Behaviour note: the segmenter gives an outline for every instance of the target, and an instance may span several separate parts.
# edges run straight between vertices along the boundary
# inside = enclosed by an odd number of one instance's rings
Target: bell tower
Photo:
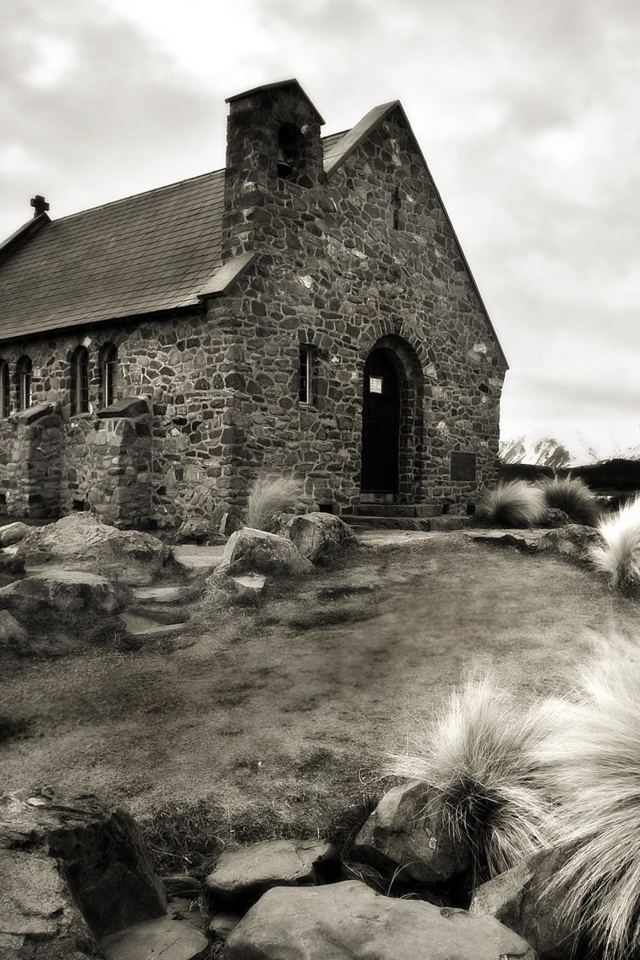
[[[312,188],[326,184],[321,129],[324,121],[297,81],[293,79],[256,88],[228,99],[230,106],[227,129],[227,162],[225,188],[225,224],[223,253],[225,258],[253,251],[270,242],[283,226],[277,212],[297,207],[303,193]]]

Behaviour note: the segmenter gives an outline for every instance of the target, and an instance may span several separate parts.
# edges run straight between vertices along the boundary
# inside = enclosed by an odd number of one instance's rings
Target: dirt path
[[[611,595],[592,574],[563,560],[479,544],[462,535],[445,534],[395,547],[358,546],[338,570],[274,587],[259,609],[203,610],[173,646],[153,645],[134,652],[96,647],[79,656],[37,661],[5,661],[0,682],[0,712],[28,720],[27,734],[0,744],[0,764],[5,790],[45,783],[63,793],[93,792],[126,803],[135,813],[144,814],[166,802],[215,797],[233,817],[257,805],[278,809],[280,815],[296,817],[296,804],[321,803],[371,783],[387,752],[400,752],[427,721],[436,705],[472,664],[491,665],[524,695],[553,691],[589,652],[598,637],[638,634],[639,606]]]

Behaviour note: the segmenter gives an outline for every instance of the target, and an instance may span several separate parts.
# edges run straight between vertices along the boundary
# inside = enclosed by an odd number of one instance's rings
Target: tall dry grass
[[[592,548],[590,556],[595,568],[607,576],[612,587],[625,591],[631,589],[640,583],[640,496],[623,507],[612,517],[601,522],[598,529],[603,541],[601,545]]]
[[[452,838],[467,842],[472,854],[474,878],[477,883],[502,873],[527,855],[546,846],[553,834],[553,807],[539,787],[538,764],[539,743],[546,730],[540,726],[541,716],[536,710],[523,708],[511,695],[501,689],[494,677],[490,674],[482,678],[473,678],[453,694],[423,738],[423,747],[419,754],[393,757],[388,770],[393,774],[424,781],[437,789],[442,797],[447,825]]]
[[[292,511],[300,501],[304,500],[304,490],[301,482],[291,477],[269,477],[265,476],[257,479],[253,485],[249,494],[246,515],[246,525],[252,529],[268,530],[278,514]]]
[[[558,897],[562,909],[576,930],[587,936],[593,950],[605,960],[618,960],[638,955],[640,940],[640,667],[637,650],[631,658],[626,652],[614,651],[585,670],[575,697],[549,702],[540,710],[547,715],[543,721],[549,732],[541,744],[539,757],[549,791],[557,799],[557,818],[563,839],[576,846],[554,881],[551,894]]]
[[[596,497],[582,479],[569,477],[563,478],[551,478],[541,481],[540,487],[544,495],[547,505],[552,508],[560,509],[570,517],[575,522],[593,526],[597,525],[601,517],[601,510]]]
[[[540,522],[544,517],[547,510],[547,505],[544,494],[540,488],[522,480],[513,480],[499,483],[495,488],[486,492],[478,504],[477,516],[481,519],[514,527],[528,527]]]

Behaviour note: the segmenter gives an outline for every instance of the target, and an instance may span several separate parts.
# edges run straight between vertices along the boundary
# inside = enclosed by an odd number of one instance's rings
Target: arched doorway
[[[400,401],[399,380],[390,352],[383,348],[375,348],[369,355],[364,368],[364,382],[362,440],[361,491],[365,493],[397,496],[398,491]]]

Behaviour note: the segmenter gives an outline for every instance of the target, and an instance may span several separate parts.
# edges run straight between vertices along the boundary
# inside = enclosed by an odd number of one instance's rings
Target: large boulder
[[[223,851],[212,873],[206,878],[205,888],[216,899],[228,903],[254,902],[267,890],[277,885],[314,885],[336,879],[340,872],[340,861],[338,852],[331,844],[313,839],[309,840],[274,840],[257,843],[241,849]]]
[[[411,879],[421,882],[432,883],[446,882],[467,869],[471,862],[470,850],[462,840],[455,843],[447,828],[439,793],[424,783],[418,781],[397,786],[385,794],[356,837],[350,858],[371,864],[389,876],[394,876],[402,882]]]
[[[91,514],[83,512],[71,515],[51,524],[33,529],[16,545],[17,554],[30,566],[52,563],[71,569],[78,569],[104,575],[113,581],[131,585],[144,585],[153,582],[170,558],[170,548],[155,537],[138,531],[122,530],[102,523]]]
[[[354,542],[355,537],[350,527],[338,517],[324,512],[314,512],[295,517],[288,523],[285,529],[285,535],[290,538],[300,553],[314,564],[321,564],[328,561],[350,543]]]
[[[41,569],[37,573],[23,579],[15,581],[0,589],[0,606],[26,613],[32,613],[48,608],[63,612],[90,610],[108,615],[117,611],[119,602],[111,582],[95,573],[53,567]]]
[[[229,960],[317,960],[402,960],[421,958],[433,960],[535,960],[535,953],[524,940],[491,917],[474,918],[466,911],[439,907],[420,901],[391,898],[378,894],[359,881],[346,881],[314,888],[295,888],[277,887],[267,892],[239,923],[227,939],[225,957]]]
[[[313,564],[300,554],[289,538],[250,528],[244,528],[231,535],[224,549],[221,560],[214,574],[214,578],[251,573],[282,575],[305,575],[314,571]]]
[[[70,936],[69,930],[83,930],[87,943],[141,921],[164,915],[167,905],[164,887],[154,872],[139,829],[127,812],[107,808],[94,799],[62,800],[49,794],[24,792],[0,797],[0,878],[10,877],[15,896],[2,898],[6,887],[0,887],[0,904],[7,915],[0,928],[26,940],[52,941],[42,953],[43,957],[74,957],[74,952],[65,953],[56,940]],[[41,956],[26,952],[0,954],[4,957]]]
[[[476,888],[470,907],[471,915],[477,917],[491,915],[527,940],[534,948],[542,960],[569,960],[576,956],[576,937],[567,922],[557,896],[548,894],[551,881],[570,853],[571,848],[561,847],[538,852],[528,857],[511,869]]]

